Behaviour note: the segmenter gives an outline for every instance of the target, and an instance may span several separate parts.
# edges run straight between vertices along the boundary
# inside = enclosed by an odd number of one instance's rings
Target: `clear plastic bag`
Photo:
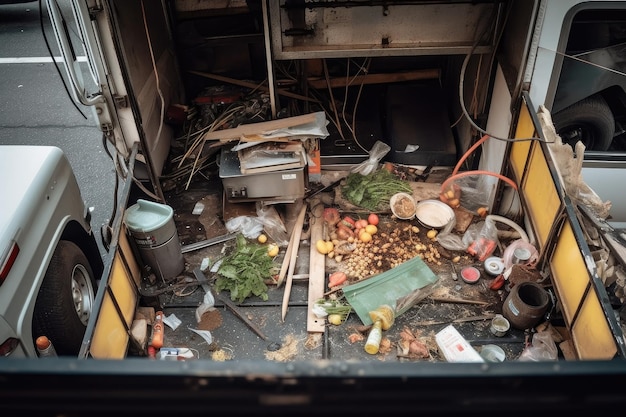
[[[518,186],[509,178],[499,174],[483,170],[471,170],[456,173],[446,179],[442,184],[439,195],[439,199],[453,208],[462,207],[483,217],[487,214],[488,204],[490,194],[484,191],[493,189],[491,176],[503,181],[516,190]]]
[[[482,262],[492,255],[499,243],[498,236],[498,230],[493,220],[487,218],[482,224],[480,230],[471,243],[470,242],[467,248],[467,252]]]
[[[455,251],[463,251],[467,250],[469,243],[464,241],[459,235],[452,233],[452,229],[456,226],[456,217],[454,217],[445,227],[442,231],[437,234],[436,239],[439,244],[443,247],[448,250]]]
[[[225,224],[227,230],[231,233],[240,232],[248,239],[255,239],[262,233],[263,229],[263,224],[261,220],[255,217],[247,216],[239,216],[228,220]]]
[[[532,340],[531,345],[526,347],[522,352],[518,360],[521,361],[552,361],[557,360],[558,354],[558,350],[550,331],[543,331],[534,334]]]
[[[288,245],[289,237],[285,226],[278,212],[274,206],[270,205],[264,205],[260,202],[257,202],[256,207],[257,217],[261,222],[266,233],[279,247],[284,247]]]
[[[359,173],[363,175],[368,175],[375,171],[378,167],[380,162],[383,158],[391,149],[391,147],[383,142],[379,141],[376,141],[369,153],[369,158],[365,161],[359,164],[352,168],[351,173]]]

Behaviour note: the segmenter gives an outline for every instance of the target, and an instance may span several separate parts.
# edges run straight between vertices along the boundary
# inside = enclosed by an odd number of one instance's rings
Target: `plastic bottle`
[[[163,311],[157,311],[156,313],[152,331],[151,346],[156,349],[160,349],[163,345],[164,330],[163,315]]]
[[[41,357],[56,357],[58,356],[54,347],[52,343],[48,337],[44,336],[39,336],[36,340],[36,347],[40,358]]]
[[[370,354],[374,354],[378,353],[382,337],[382,320],[377,320],[373,325],[368,336],[367,340],[365,344],[365,351]]]

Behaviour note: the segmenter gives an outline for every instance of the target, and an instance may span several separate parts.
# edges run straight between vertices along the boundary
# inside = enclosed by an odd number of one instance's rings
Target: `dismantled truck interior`
[[[63,375],[84,377],[88,393],[101,386],[90,375],[121,388],[103,390],[117,400],[123,390],[145,394],[154,389],[170,406],[184,396],[189,411],[208,398],[207,411],[239,410],[348,411],[338,392],[347,393],[358,410],[394,411],[411,404],[439,413],[461,411],[466,403],[486,412],[502,406],[523,410],[558,411],[624,406],[619,386],[605,377],[626,375],[625,235],[607,225],[611,207],[581,179],[582,147],[560,142],[548,104],[553,96],[555,52],[564,20],[579,2],[527,1],[106,1],[77,2],[75,12],[92,58],[91,67],[100,90],[84,96],[94,106],[114,159],[120,182],[116,216],[104,228],[109,256],[94,302],[94,312],[75,356],[26,362],[18,372],[3,371],[20,387],[28,376],[73,387]],[[53,401],[40,391],[34,397]]]

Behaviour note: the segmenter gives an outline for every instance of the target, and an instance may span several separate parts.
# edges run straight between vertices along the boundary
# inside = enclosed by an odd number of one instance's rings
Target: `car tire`
[[[80,248],[73,242],[61,240],[57,245],[38,294],[33,316],[33,340],[42,335],[46,336],[51,340],[58,355],[63,356],[74,356],[78,355],[82,341],[93,306],[96,283],[92,269],[87,258]]]
[[[582,141],[585,146],[585,151],[605,151],[609,149],[615,132],[615,120],[610,108],[602,96],[598,95],[594,95],[572,105],[553,115],[553,121],[556,131],[562,139],[563,143],[567,143],[573,148],[578,141]]]

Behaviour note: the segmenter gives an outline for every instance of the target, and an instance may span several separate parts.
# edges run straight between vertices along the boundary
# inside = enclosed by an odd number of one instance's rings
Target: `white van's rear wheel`
[[[80,248],[72,242],[66,241],[60,241],[56,248],[42,285],[39,291],[35,307],[33,321],[33,340],[42,335],[47,336],[52,342],[58,355],[77,355],[79,351],[86,327],[93,308],[95,281],[91,267],[86,257]]]

